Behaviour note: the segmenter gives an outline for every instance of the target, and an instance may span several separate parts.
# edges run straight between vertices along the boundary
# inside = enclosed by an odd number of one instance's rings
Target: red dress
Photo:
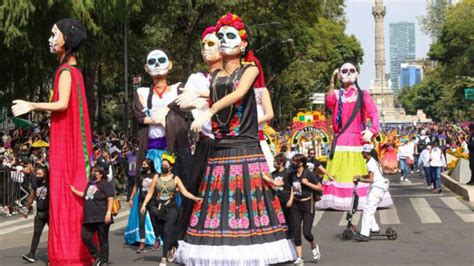
[[[79,190],[84,191],[90,173],[92,149],[89,116],[82,74],[78,69],[67,64],[63,64],[59,67],[55,77],[53,98],[56,102],[59,98],[59,76],[64,71],[69,71],[71,75],[71,92],[68,106],[66,110],[62,111],[51,112],[50,147],[50,199],[49,244],[48,248],[50,265],[91,265],[92,259],[81,238],[81,232],[83,216],[83,200],[71,193],[70,184]]]

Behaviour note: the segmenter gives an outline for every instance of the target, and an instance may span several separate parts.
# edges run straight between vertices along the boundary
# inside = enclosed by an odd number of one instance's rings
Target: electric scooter
[[[342,235],[342,239],[345,240],[349,240],[353,238],[354,233],[359,233],[359,232],[358,228],[354,225],[352,224],[352,220],[353,216],[357,210],[359,197],[358,197],[357,193],[358,181],[354,181],[354,186],[353,193],[351,203],[351,208],[347,213],[346,217],[347,223],[346,229],[343,231]]]
[[[351,204],[351,208],[348,212],[346,217],[347,223],[346,229],[343,231],[342,235],[342,239],[345,240],[351,240],[353,237],[354,233],[360,233],[360,232],[356,225],[352,224],[352,220],[353,216],[357,210],[358,205],[359,197],[357,194],[358,181],[354,181],[353,198],[352,196]],[[398,236],[396,230],[392,227],[390,227],[386,229],[385,233],[381,233],[379,232],[377,233],[371,232],[371,238],[374,237],[387,237],[388,240],[393,240],[397,239]]]

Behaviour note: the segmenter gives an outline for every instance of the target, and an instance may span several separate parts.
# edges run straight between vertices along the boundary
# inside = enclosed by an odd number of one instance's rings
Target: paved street
[[[317,235],[322,255],[319,265],[474,265],[474,205],[460,199],[450,192],[445,190],[440,194],[431,194],[418,176],[412,175],[410,179],[411,183],[399,183],[397,176],[390,176],[391,182],[390,190],[395,206],[389,209],[379,210],[376,217],[383,231],[390,226],[395,227],[398,233],[398,239],[394,241],[387,240],[383,238],[366,243],[359,243],[341,240],[340,235],[344,228],[345,222],[345,213],[337,211],[318,211],[315,219],[313,231]],[[0,265],[25,265],[20,256],[28,251],[33,229],[32,216],[27,220],[17,217],[12,218],[0,218],[0,254],[1,260]],[[135,254],[133,247],[123,245],[123,230],[126,225],[129,210],[122,210],[111,229],[110,237],[111,251],[111,260],[113,265],[154,265],[158,264],[160,251],[150,251],[141,255]],[[39,260],[35,265],[46,265],[46,243],[47,235],[45,231],[38,253]],[[305,242],[304,250],[305,265],[312,265],[309,247]],[[354,217],[357,224],[360,220],[360,212]]]

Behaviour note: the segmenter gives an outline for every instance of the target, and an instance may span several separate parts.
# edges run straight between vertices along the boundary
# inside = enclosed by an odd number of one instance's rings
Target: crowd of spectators
[[[35,166],[41,165],[48,168],[48,147],[43,146],[37,147],[33,145],[39,141],[49,142],[49,128],[47,123],[35,123],[28,129],[18,128],[8,132],[0,132],[0,173],[6,173],[14,180],[22,183],[33,182],[34,177],[31,173]],[[103,132],[93,131],[93,164],[98,164],[107,170],[107,181],[113,181],[116,191],[123,193],[127,192],[127,187],[132,187],[134,182],[136,165],[136,154],[138,143],[136,138],[127,138],[123,133],[112,131]],[[405,137],[411,140],[416,141],[422,131],[432,140],[436,139],[444,153],[449,149],[455,150],[461,147],[468,153],[468,140],[470,132],[468,123],[461,124],[443,123],[430,123],[432,124],[408,125],[388,125],[383,128],[383,134],[395,131],[398,137]],[[277,131],[280,139],[287,139],[291,134],[291,127]],[[1,199],[0,206],[5,205],[5,199]],[[2,197],[5,198],[5,185],[4,183]],[[287,153],[297,153],[295,149]]]

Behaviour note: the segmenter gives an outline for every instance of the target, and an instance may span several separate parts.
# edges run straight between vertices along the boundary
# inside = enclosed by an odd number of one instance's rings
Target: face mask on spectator
[[[149,167],[142,167],[141,170],[142,175],[143,174],[147,174],[149,170]]]
[[[162,173],[166,174],[169,173],[170,169],[171,168],[167,167],[162,166]]]

